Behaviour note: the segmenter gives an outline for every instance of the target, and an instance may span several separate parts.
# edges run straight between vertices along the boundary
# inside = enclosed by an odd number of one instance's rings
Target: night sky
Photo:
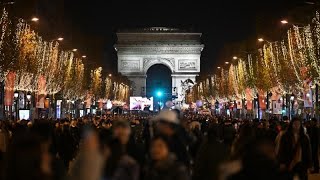
[[[212,73],[215,66],[219,65],[228,58],[222,55],[225,50],[229,45],[249,39],[256,39],[260,34],[273,39],[272,32],[277,31],[279,19],[283,17],[287,17],[290,12],[297,7],[304,5],[304,0],[261,0],[257,1],[249,0],[225,0],[221,1],[217,0],[206,1],[200,0],[147,0],[67,0],[16,0],[15,8],[17,12],[17,16],[28,18],[33,15],[39,16],[41,20],[36,27],[40,33],[50,37],[61,35],[65,36],[66,42],[63,44],[68,48],[76,48],[80,49],[82,54],[86,54],[90,60],[89,65],[94,66],[102,66],[106,71],[114,73],[116,70],[116,62],[117,58],[113,46],[116,41],[116,37],[115,32],[120,28],[143,27],[159,26],[174,27],[185,29],[192,29],[196,32],[203,32],[202,42],[206,45],[201,58],[201,67],[202,74]]]

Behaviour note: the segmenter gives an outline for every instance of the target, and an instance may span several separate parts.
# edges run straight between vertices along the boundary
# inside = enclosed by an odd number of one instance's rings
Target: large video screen
[[[153,97],[149,98],[143,97],[130,97],[130,110],[148,110],[153,111]]]

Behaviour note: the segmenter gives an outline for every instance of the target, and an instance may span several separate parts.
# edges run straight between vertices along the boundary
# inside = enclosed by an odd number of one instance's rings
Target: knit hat
[[[168,123],[173,124],[180,124],[180,122],[178,118],[176,113],[172,111],[168,110],[164,110],[162,111],[156,116],[154,120],[156,121]]]

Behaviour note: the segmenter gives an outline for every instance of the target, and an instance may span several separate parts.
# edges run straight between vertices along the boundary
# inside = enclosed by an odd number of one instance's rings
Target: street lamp
[[[228,65],[229,63],[230,62],[226,61],[225,64]]]
[[[290,106],[289,109],[290,110],[289,113],[290,111],[289,117],[290,115],[290,120],[292,120],[293,109],[294,103],[294,99],[295,97],[293,93],[290,95],[290,100],[291,104],[288,106]]]
[[[27,108],[30,109],[30,104],[31,98],[32,96],[30,92],[28,92],[26,96],[27,98]]]
[[[233,59],[236,60],[239,58],[237,56],[233,56]]]
[[[86,55],[83,55],[82,58],[86,58]]]
[[[112,77],[112,74],[110,74],[107,76]]]
[[[17,91],[14,92],[14,97],[15,99],[18,98],[19,94],[19,92]]]
[[[282,22],[280,23],[284,24],[288,24],[288,21],[284,19],[280,21]]]
[[[75,52],[78,50],[76,49],[71,50],[74,52]]]
[[[31,21],[36,22],[40,21],[39,20],[39,18],[35,17],[34,16],[31,20]]]
[[[28,92],[27,95],[27,100],[31,101],[29,100],[31,100],[31,96],[32,96],[30,92]]]
[[[16,115],[15,116],[15,120],[18,120],[18,102],[19,92],[17,91],[14,92],[15,107]]]
[[[265,40],[262,38],[258,38],[259,43],[260,42],[263,42]]]
[[[295,97],[293,93],[292,92],[290,99],[292,101],[293,101]]]
[[[65,38],[60,37],[56,40],[61,41],[65,40],[63,39]]]

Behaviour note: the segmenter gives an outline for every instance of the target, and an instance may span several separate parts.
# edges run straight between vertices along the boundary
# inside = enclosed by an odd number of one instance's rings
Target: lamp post
[[[319,106],[318,102],[319,98],[318,95],[319,87],[318,83],[316,83],[315,92],[315,106],[316,114],[315,112],[316,116],[317,120],[318,118]]]
[[[15,116],[15,120],[18,120],[18,101],[19,93],[20,92],[16,91],[14,93],[15,109],[15,113],[16,112]]]
[[[30,92],[28,92],[26,96],[27,98],[27,109],[28,109],[32,108],[30,106],[31,102],[30,104],[32,96]]]
[[[266,101],[267,99],[266,105],[267,103],[266,111],[267,109],[268,119],[270,117],[270,113],[269,108],[270,107],[269,98],[270,96],[271,98],[272,94],[271,92],[267,92],[267,96]]]
[[[295,97],[293,93],[290,95],[290,108],[288,109],[292,109],[288,112],[290,112],[290,120],[292,120],[293,109],[294,103],[294,99]]]
[[[48,101],[48,109],[47,113],[48,112],[47,117],[48,119],[51,112],[49,111],[51,110],[50,105],[50,98],[49,93],[46,97],[46,101]]]
[[[258,116],[257,116],[260,121],[260,109],[259,98],[259,94],[257,92],[257,106],[258,112]]]

